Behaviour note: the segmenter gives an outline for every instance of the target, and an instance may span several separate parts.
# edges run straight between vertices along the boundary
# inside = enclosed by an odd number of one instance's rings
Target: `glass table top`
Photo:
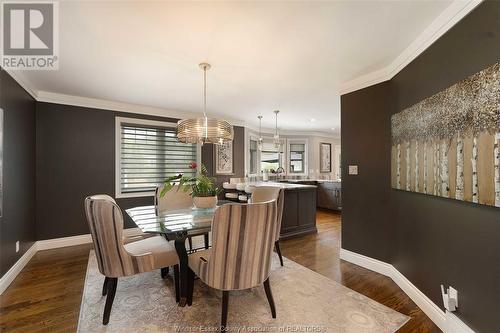
[[[200,209],[192,208],[176,210],[171,210],[163,212],[157,215],[155,206],[141,206],[124,210],[133,221],[143,232],[150,233],[156,233],[168,235],[174,235],[180,231],[187,231],[188,234],[204,233],[210,230],[215,208],[209,209]],[[232,202],[226,201],[219,201],[218,206]]]

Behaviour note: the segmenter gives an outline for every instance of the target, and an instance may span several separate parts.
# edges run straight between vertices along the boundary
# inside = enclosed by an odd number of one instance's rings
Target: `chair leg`
[[[276,318],[276,311],[274,302],[270,286],[269,282],[269,278],[264,281],[264,286],[265,292],[271,309],[272,317],[272,318]]]
[[[188,306],[192,306],[192,302],[194,287],[195,273],[190,269],[192,268],[188,268],[188,272],[187,289],[187,302]]]
[[[109,278],[107,285],[108,285],[107,295],[104,312],[103,319],[103,325],[107,325],[109,323],[109,319],[112,306],[115,296],[117,285],[118,278]]]
[[[108,287],[107,285],[109,280],[108,276],[107,278],[106,276],[103,284],[102,292],[102,296],[106,296]]]
[[[283,261],[283,260],[280,248],[279,240],[275,242],[275,248],[277,253],[279,257],[281,266],[284,266]]]
[[[173,266],[174,272],[174,282],[175,294],[176,302],[179,303],[180,299],[180,288],[179,269],[179,265],[177,264]]]
[[[205,249],[209,249],[209,234],[207,233],[205,234],[204,235],[204,241]]]
[[[189,237],[188,239],[189,247],[190,251],[192,251],[192,237]]]
[[[221,326],[220,328],[221,332],[227,330],[227,325],[228,307],[229,295],[229,291],[223,291],[222,302],[222,307],[221,322]]]
[[[165,279],[167,276],[169,272],[169,267],[163,267],[165,268],[161,268],[161,275],[162,279]]]

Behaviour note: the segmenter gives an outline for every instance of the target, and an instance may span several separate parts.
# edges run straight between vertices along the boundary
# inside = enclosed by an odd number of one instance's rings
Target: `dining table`
[[[211,224],[216,208],[200,209],[194,207],[190,208],[163,211],[159,212],[155,206],[140,206],[125,210],[135,224],[145,233],[150,233],[162,235],[169,241],[174,241],[175,249],[179,258],[179,288],[180,300],[178,305],[184,307],[187,302],[188,256],[188,250],[186,247],[186,238],[201,235],[205,236],[205,249],[209,248],[208,236],[211,229]],[[234,202],[223,200],[219,200],[217,206]],[[195,251],[198,249],[190,249],[190,251]]]

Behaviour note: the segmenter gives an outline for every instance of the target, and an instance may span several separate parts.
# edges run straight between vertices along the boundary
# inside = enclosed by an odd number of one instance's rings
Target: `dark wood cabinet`
[[[285,196],[282,222],[280,235],[282,239],[317,232],[316,223],[316,204],[317,195],[315,186],[301,188],[289,189],[285,189]]]
[[[341,194],[341,182],[319,182],[317,186],[318,206],[319,208],[323,208],[335,210],[341,210],[342,205]]]

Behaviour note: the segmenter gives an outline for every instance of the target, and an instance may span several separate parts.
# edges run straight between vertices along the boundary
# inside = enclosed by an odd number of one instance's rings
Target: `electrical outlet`
[[[16,253],[19,252],[20,246],[20,245],[19,241],[16,241]]]
[[[356,165],[349,165],[348,167],[348,171],[349,175],[358,175],[358,166]]]

